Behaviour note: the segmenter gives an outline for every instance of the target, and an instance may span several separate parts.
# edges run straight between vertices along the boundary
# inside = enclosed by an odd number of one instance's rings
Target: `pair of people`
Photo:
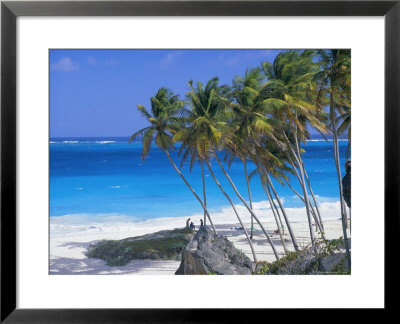
[[[191,222],[190,221],[190,219],[189,217],[186,221],[186,228],[191,228],[189,229],[195,230],[195,226],[193,222]],[[189,225],[189,221],[190,223]]]

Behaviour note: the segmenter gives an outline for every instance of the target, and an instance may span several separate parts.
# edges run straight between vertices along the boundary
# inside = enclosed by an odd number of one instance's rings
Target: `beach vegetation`
[[[316,275],[323,274],[350,274],[349,268],[347,266],[346,257],[343,251],[344,245],[343,240],[339,239],[335,240],[325,240],[319,239],[314,242],[314,245],[309,245],[298,251],[290,251],[278,260],[271,263],[265,262],[259,262],[256,266],[255,274],[268,275],[292,274],[301,275],[307,275],[312,274]]]
[[[166,231],[162,231],[151,234],[119,240],[102,240],[89,247],[87,254],[88,257],[97,258],[105,260],[107,265],[112,266],[123,266],[135,259],[151,259],[174,260],[180,260],[182,252],[186,246],[194,236],[193,230],[184,228],[185,229],[177,229]]]

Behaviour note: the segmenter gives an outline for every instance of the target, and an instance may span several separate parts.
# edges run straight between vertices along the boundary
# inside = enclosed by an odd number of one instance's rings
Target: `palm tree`
[[[173,142],[182,142],[178,154],[182,154],[181,168],[189,156],[190,158],[190,171],[192,171],[193,166],[197,160],[201,167],[204,205],[206,206],[207,199],[206,196],[206,190],[204,170],[204,161],[207,156],[210,145],[217,142],[221,134],[217,125],[209,125],[210,117],[215,122],[215,116],[222,111],[225,100],[223,96],[227,91],[227,86],[218,86],[218,77],[209,80],[204,89],[202,83],[198,82],[196,90],[193,86],[193,82],[191,79],[188,83],[190,90],[187,94],[187,99],[191,109],[185,109],[185,115],[184,119],[187,127],[182,127],[173,137]],[[206,219],[204,214],[204,222],[206,225]]]
[[[227,90],[225,86],[218,86],[218,78],[213,78],[207,82],[205,86],[199,81],[195,88],[192,81],[189,81],[190,90],[187,94],[190,109],[187,110],[186,125],[177,132],[174,136],[173,141],[181,142],[181,151],[184,152],[182,162],[183,164],[187,157],[191,157],[190,169],[197,159],[202,167],[203,188],[205,189],[203,163],[206,164],[213,179],[223,194],[227,199],[231,205],[237,218],[243,229],[250,246],[253,256],[254,262],[257,262],[255,251],[249,236],[233,202],[219,182],[211,168],[209,161],[209,153],[212,146],[217,146],[221,135],[220,127],[224,124],[220,119],[224,113],[228,102],[224,96]]]
[[[230,134],[236,134],[233,138],[233,142],[228,142],[226,146],[233,153],[240,158],[243,164],[245,177],[249,199],[250,208],[253,210],[249,177],[247,170],[247,160],[249,155],[249,151],[255,138],[260,134],[271,133],[272,129],[271,125],[266,122],[263,112],[262,98],[259,96],[262,89],[262,80],[264,79],[259,68],[247,70],[244,77],[236,77],[233,82],[233,90],[231,94],[234,100],[231,105],[234,115],[232,123],[234,127]],[[251,238],[253,238],[254,224],[253,216],[251,214]]]
[[[207,216],[213,229],[214,233],[217,233],[213,224],[209,213],[202,201],[176,165],[170,155],[169,150],[174,148],[172,140],[172,135],[181,129],[183,120],[179,115],[182,111],[184,103],[175,95],[169,90],[165,88],[160,88],[155,96],[151,98],[151,112],[147,111],[145,107],[141,105],[136,106],[138,109],[151,125],[132,134],[129,139],[129,143],[142,136],[142,159],[144,160],[148,154],[154,139],[156,145],[167,155],[168,159],[175,170],[179,175],[199,202]]]
[[[348,240],[347,235],[347,216],[346,207],[343,196],[342,179],[341,174],[339,150],[338,143],[338,129],[336,124],[337,118],[337,113],[346,107],[350,112],[351,103],[350,99],[351,73],[351,54],[350,50],[342,50],[336,49],[334,50],[323,50],[319,51],[320,57],[321,58],[320,63],[323,69],[320,74],[321,90],[328,92],[329,102],[329,113],[330,125],[333,137],[334,154],[334,158],[337,171],[339,190],[341,209],[341,214],[344,240],[349,268],[351,267],[351,260]],[[350,119],[348,124],[350,127]]]
[[[245,176],[249,194],[250,208],[252,210],[252,206],[249,182],[249,178],[247,174],[247,166],[246,159],[252,159],[254,163],[254,157],[256,150],[262,146],[262,142],[267,139],[279,146],[283,145],[276,136],[276,130],[273,126],[277,123],[268,114],[268,110],[270,102],[269,99],[265,100],[264,87],[266,86],[262,82],[265,77],[262,74],[260,69],[247,70],[245,76],[242,78],[237,77],[234,81],[232,96],[236,101],[230,105],[234,112],[234,118],[232,123],[236,126],[231,133],[234,139],[229,141],[225,146],[229,148],[239,156],[244,164]],[[295,249],[297,249],[297,244],[288,219],[284,211],[285,217]],[[263,147],[263,153],[273,157],[265,147]],[[283,208],[283,204],[279,207]]]
[[[286,144],[289,150],[288,155],[294,158],[295,164],[292,166],[299,169],[299,175],[298,179],[302,188],[309,226],[312,245],[314,245],[314,237],[311,218],[313,217],[318,226],[322,228],[319,220],[312,215],[311,210],[311,205],[305,179],[305,168],[300,147],[300,141],[305,142],[309,135],[306,124],[308,124],[322,132],[327,133],[326,127],[317,117],[321,112],[318,106],[312,104],[311,100],[315,75],[319,70],[319,66],[313,62],[314,51],[307,50],[305,51],[289,51],[280,53],[275,59],[272,66],[269,62],[263,63],[263,69],[268,78],[268,80],[264,88],[265,97],[269,99],[270,113],[286,124],[282,124],[281,131]]]

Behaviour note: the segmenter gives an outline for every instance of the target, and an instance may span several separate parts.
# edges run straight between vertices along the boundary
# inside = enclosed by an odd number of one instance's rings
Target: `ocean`
[[[133,221],[144,221],[156,218],[173,217],[183,217],[202,214],[202,208],[171,165],[164,153],[154,145],[145,161],[140,160],[142,146],[140,140],[129,145],[126,138],[114,137],[112,138],[51,138],[49,143],[50,161],[50,199],[49,208],[50,218],[54,220],[58,217],[78,215],[89,223],[92,219],[111,218],[120,216]],[[312,140],[302,147],[306,150],[303,157],[308,174],[319,204],[336,203],[339,199],[338,183],[333,155],[333,141]],[[205,168],[206,179],[207,205],[211,214],[228,210],[229,204]],[[242,163],[235,160],[227,170],[243,197],[248,198]],[[288,186],[284,186],[274,181],[275,186],[286,208],[303,208],[304,205]],[[196,164],[191,173],[187,164],[181,170],[198,194],[202,197],[202,186],[200,165]],[[265,205],[266,197],[258,177],[254,176],[251,181],[251,190],[253,202]],[[217,163],[213,161],[212,167],[215,174],[236,205],[241,203],[235,195],[229,183],[225,178]],[[347,144],[347,140],[339,140],[342,171],[342,177],[345,173],[344,166]],[[291,175],[290,182],[297,191],[302,191],[295,177]],[[181,163],[176,151],[170,152],[177,165]],[[254,164],[248,163],[248,172],[254,171]]]

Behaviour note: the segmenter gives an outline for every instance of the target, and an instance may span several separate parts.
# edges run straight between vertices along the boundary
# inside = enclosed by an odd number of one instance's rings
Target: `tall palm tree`
[[[198,200],[207,216],[214,232],[217,233],[207,209],[200,198],[186,179],[174,162],[169,152],[170,149],[175,149],[172,140],[172,136],[182,128],[182,118],[180,118],[184,103],[175,95],[169,90],[165,88],[160,88],[154,97],[151,98],[151,109],[149,113],[143,105],[137,105],[138,109],[151,125],[144,128],[131,135],[129,139],[129,143],[142,136],[142,159],[144,160],[148,154],[154,139],[156,145],[167,155],[168,159],[175,170],[179,175],[195,197]]]
[[[208,154],[210,146],[218,142],[221,133],[219,129],[219,123],[216,118],[217,115],[223,113],[224,106],[227,102],[223,95],[227,92],[227,87],[218,85],[219,79],[216,77],[207,82],[205,86],[199,81],[194,88],[192,79],[188,83],[190,90],[187,94],[187,98],[190,108],[185,110],[185,126],[175,133],[173,139],[174,142],[182,142],[178,153],[182,154],[181,167],[190,156],[190,172],[197,160],[201,167],[204,205],[206,206],[206,190],[204,170],[204,161]],[[207,223],[205,217],[203,222]]]
[[[190,108],[187,110],[186,125],[175,133],[173,140],[181,142],[181,150],[184,151],[182,162],[183,163],[189,155],[191,159],[190,168],[193,165],[195,160],[198,160],[202,167],[202,178],[204,179],[203,163],[205,163],[213,179],[223,194],[227,199],[231,205],[237,218],[242,227],[251,249],[253,256],[254,262],[257,262],[255,251],[247,231],[233,202],[219,182],[211,168],[209,161],[209,153],[212,147],[218,146],[219,140],[221,136],[221,128],[224,124],[220,117],[226,112],[227,100],[224,96],[227,90],[225,86],[218,86],[218,78],[212,78],[203,88],[203,84],[199,81],[194,87],[192,81],[189,82],[190,91],[186,94]],[[205,187],[203,179],[203,188]]]
[[[330,125],[333,137],[334,154],[334,158],[337,171],[341,210],[341,214],[344,240],[348,262],[348,266],[351,267],[351,259],[347,234],[347,216],[346,207],[343,196],[343,191],[341,177],[340,159],[339,152],[338,140],[337,113],[346,106],[349,110],[351,106],[350,96],[351,78],[351,51],[349,50],[333,49],[335,50],[323,50],[319,51],[320,57],[320,64],[322,67],[322,72],[320,73],[321,89],[328,93],[329,101],[329,117]]]
[[[248,188],[250,204],[250,209],[253,210],[250,195],[249,178],[247,174],[247,165],[246,160],[251,159],[254,163],[255,156],[255,152],[262,147],[262,142],[266,140],[273,142],[278,146],[283,146],[282,142],[276,137],[276,130],[274,127],[276,123],[268,112],[270,100],[265,98],[264,89],[265,85],[262,81],[266,78],[262,74],[260,69],[247,70],[245,76],[242,78],[237,77],[234,81],[232,96],[236,100],[231,105],[234,113],[234,117],[232,123],[234,126],[229,133],[234,136],[225,141],[225,146],[241,158],[244,166],[246,181]],[[297,250],[297,244],[288,219],[284,213],[293,243]],[[278,160],[263,146],[263,154],[267,155],[271,158]]]
[[[313,233],[312,222],[311,204],[305,179],[305,168],[300,147],[300,142],[305,142],[309,135],[306,124],[308,124],[322,132],[327,133],[327,129],[317,116],[321,113],[321,109],[310,101],[310,93],[313,89],[313,82],[315,78],[315,74],[319,72],[319,66],[313,62],[314,51],[307,50],[305,51],[289,51],[280,53],[275,59],[272,65],[268,62],[263,63],[263,69],[268,78],[264,91],[265,96],[270,102],[270,113],[275,116],[278,120],[286,122],[281,129],[283,136],[286,140],[286,144],[289,150],[288,154],[292,156],[296,162],[299,173],[299,181],[302,188],[309,226],[311,241],[314,246],[315,237]],[[314,219],[320,228],[319,219]]]
[[[236,77],[233,82],[233,90],[231,94],[234,101],[230,104],[234,115],[232,123],[234,126],[233,131],[229,133],[234,135],[233,143],[228,142],[227,148],[231,150],[234,154],[240,158],[243,164],[245,177],[249,199],[250,208],[253,210],[249,177],[247,170],[247,163],[249,151],[254,144],[254,140],[259,134],[272,133],[272,128],[270,124],[265,121],[264,109],[260,95],[262,88],[262,80],[266,77],[263,77],[259,68],[246,70],[244,77]],[[251,214],[251,238],[253,238],[254,224],[253,216]]]

